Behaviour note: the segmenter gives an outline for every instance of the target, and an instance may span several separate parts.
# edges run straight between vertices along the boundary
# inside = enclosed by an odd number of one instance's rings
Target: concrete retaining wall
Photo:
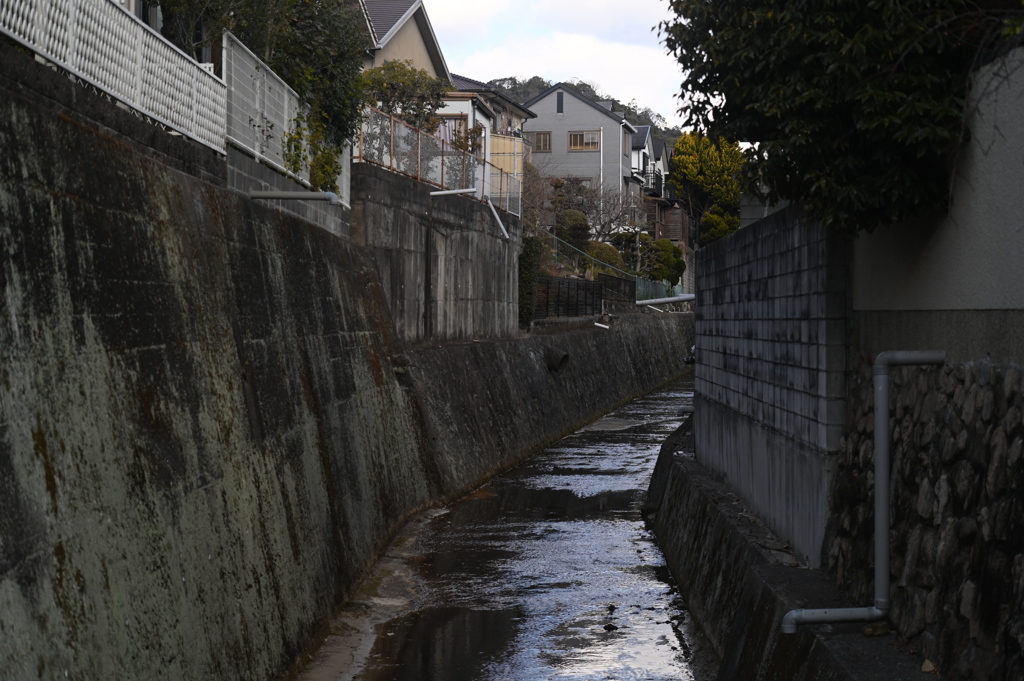
[[[893,681],[923,681],[934,677],[920,671],[920,662],[911,649],[892,635],[866,638],[857,624],[801,626],[795,635],[780,633],[781,617],[790,609],[862,606],[841,596],[824,574],[794,565],[796,561],[784,545],[732,492],[686,453],[674,454],[663,449],[650,490],[662,489],[657,499],[647,501],[658,508],[653,518],[654,531],[691,614],[705,630],[722,659],[717,681]],[[666,466],[662,458],[672,457]]]
[[[818,565],[823,533],[830,472],[842,431],[844,410],[847,326],[846,262],[849,244],[843,236],[828,235],[822,226],[806,218],[799,207],[791,207],[698,251],[696,320],[697,343],[695,436],[697,458],[707,467],[726,476],[730,485],[811,565]]]
[[[410,342],[509,337],[518,334],[518,256],[523,242],[519,219],[504,212],[499,213],[511,238],[506,242],[489,208],[473,198],[458,196],[429,197],[433,187],[367,163],[353,164],[352,185],[352,240],[372,249],[399,337]]]
[[[402,352],[372,253],[224,187],[223,160],[154,128],[9,48],[1,48],[0,96],[5,102],[0,124],[0,249],[0,679],[270,679],[283,673],[324,630],[328,618],[406,515],[475,484],[588,417],[678,374],[692,338],[692,323],[686,315],[638,316],[637,321],[570,335]],[[571,348],[570,364],[555,376],[537,357],[548,343]]]

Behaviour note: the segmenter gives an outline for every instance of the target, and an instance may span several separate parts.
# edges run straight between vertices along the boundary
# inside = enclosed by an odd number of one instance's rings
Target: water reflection
[[[634,402],[569,437],[423,523],[401,558],[418,584],[413,611],[378,625],[376,642],[359,679],[370,681],[417,679],[515,680],[536,679],[710,679],[718,671],[713,651],[691,621],[670,577],[661,554],[638,511],[661,442],[680,424],[679,409],[692,401],[692,387],[686,382]]]

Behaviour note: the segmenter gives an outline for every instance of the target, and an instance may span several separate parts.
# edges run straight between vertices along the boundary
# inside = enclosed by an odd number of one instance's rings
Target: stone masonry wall
[[[695,437],[698,461],[726,478],[729,484],[812,566],[818,564],[833,453],[838,449],[842,431],[845,385],[847,314],[846,282],[848,242],[842,236],[829,236],[820,225],[806,218],[801,210],[793,206],[697,251],[697,341]]]
[[[1019,367],[982,361],[947,365],[940,368],[896,367],[891,374],[891,413],[888,428],[891,435],[891,624],[949,679],[1019,680],[1024,677],[1024,458],[1022,454],[1024,398]],[[870,357],[859,356],[851,377],[846,433],[841,444],[823,560],[830,573],[855,601],[870,604],[873,592],[873,448],[874,420]]]

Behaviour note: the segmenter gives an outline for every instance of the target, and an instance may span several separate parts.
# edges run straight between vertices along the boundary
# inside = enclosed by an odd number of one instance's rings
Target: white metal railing
[[[475,197],[481,201],[488,197],[495,206],[518,216],[521,211],[522,181],[499,168],[453,146],[448,142],[409,125],[398,119],[369,107],[365,112],[359,136],[353,151],[353,161],[373,163],[443,189],[475,188]]]
[[[223,72],[228,91],[227,100],[227,137],[231,143],[269,165],[309,186],[308,162],[302,162],[300,172],[289,171],[286,156],[286,135],[296,127],[296,120],[305,114],[306,110],[297,93],[232,34],[225,32],[223,39]]]
[[[157,121],[221,153],[225,153],[225,83],[112,0],[0,0],[0,32],[25,45],[41,56],[86,82]]]

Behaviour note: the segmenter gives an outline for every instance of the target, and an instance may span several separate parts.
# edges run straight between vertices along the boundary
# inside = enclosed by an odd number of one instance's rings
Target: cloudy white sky
[[[667,0],[551,0],[485,0],[478,2],[463,0],[423,0],[450,70],[460,75],[483,81],[509,76],[526,77],[537,75],[552,82],[580,79],[598,86],[599,91],[627,102],[635,98],[642,107],[649,107],[663,116],[671,123],[679,123],[677,94],[681,80],[680,68],[666,51],[652,27],[669,17]]]

